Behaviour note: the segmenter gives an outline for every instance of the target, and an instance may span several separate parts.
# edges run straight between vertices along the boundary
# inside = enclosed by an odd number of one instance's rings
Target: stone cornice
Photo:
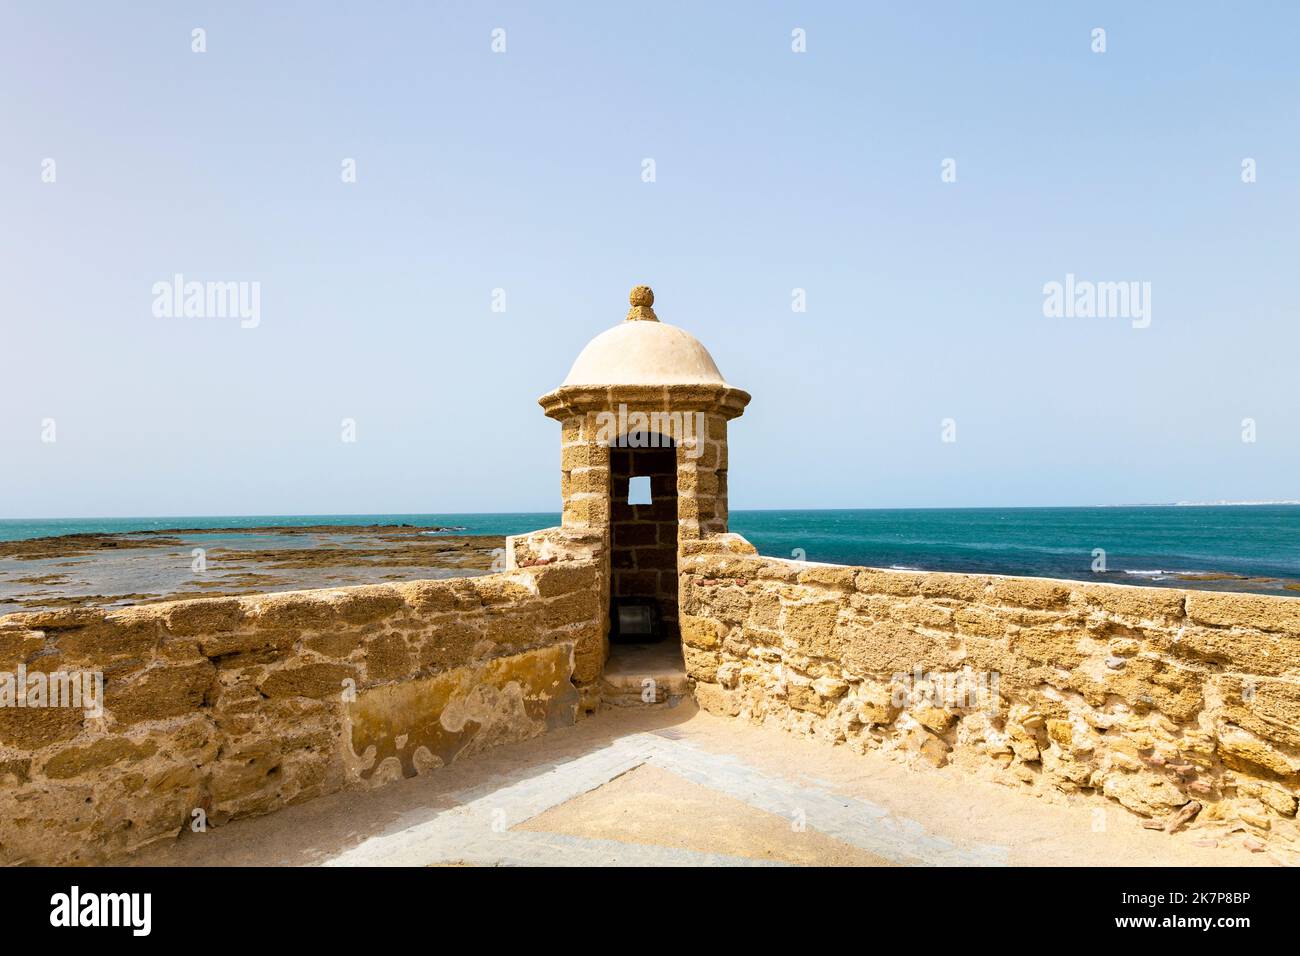
[[[747,392],[727,385],[709,384],[672,384],[668,385],[580,386],[563,386],[540,397],[539,403],[548,417],[559,420],[587,412],[613,410],[621,404],[638,411],[696,411],[717,413],[729,420],[742,414],[751,397]]]

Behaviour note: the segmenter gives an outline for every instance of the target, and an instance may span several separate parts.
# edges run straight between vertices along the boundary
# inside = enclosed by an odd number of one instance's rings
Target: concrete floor
[[[664,640],[653,644],[613,644],[602,678],[602,693],[604,701],[619,706],[639,706],[649,703],[662,703],[685,696],[689,691],[681,645],[676,641]]]
[[[337,793],[268,816],[235,822],[142,850],[131,862],[155,865],[1015,865],[1267,865],[1267,857],[1234,846],[1196,847],[1185,833],[1172,836],[1141,828],[1139,819],[1110,804],[1098,833],[1094,801],[1056,804],[954,770],[910,769],[879,753],[866,755],[699,712],[689,699],[674,707],[609,708],[577,725],[534,740],[502,747],[419,778],[404,780],[375,791]]]

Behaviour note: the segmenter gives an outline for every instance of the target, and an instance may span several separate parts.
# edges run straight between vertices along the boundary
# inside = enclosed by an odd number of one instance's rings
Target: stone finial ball
[[[638,285],[631,290],[629,297],[629,301],[632,306],[643,306],[648,307],[653,305],[654,301],[654,294],[650,286]]]

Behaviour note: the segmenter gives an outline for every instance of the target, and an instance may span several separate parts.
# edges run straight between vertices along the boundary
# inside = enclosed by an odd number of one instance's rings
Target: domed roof
[[[694,336],[682,329],[659,322],[653,310],[654,294],[647,286],[636,286],[628,297],[631,305],[626,321],[602,333],[591,340],[578,356],[562,386],[664,385],[689,384],[727,385],[708,351]]]

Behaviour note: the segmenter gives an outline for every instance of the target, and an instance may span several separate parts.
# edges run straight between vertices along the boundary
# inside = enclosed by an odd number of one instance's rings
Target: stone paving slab
[[[647,732],[624,737],[597,751],[512,782],[488,783],[454,795],[459,806],[432,814],[426,819],[402,820],[384,834],[369,839],[328,862],[332,866],[368,865],[411,866],[463,863],[491,865],[761,865],[768,861],[635,843],[520,830],[513,828],[648,763],[763,811],[787,819],[795,816],[822,834],[893,863],[905,865],[1004,865],[1007,849],[994,846],[964,848],[931,833],[915,820],[899,819],[877,804],[794,784],[758,771],[735,757],[705,752],[690,743]]]

